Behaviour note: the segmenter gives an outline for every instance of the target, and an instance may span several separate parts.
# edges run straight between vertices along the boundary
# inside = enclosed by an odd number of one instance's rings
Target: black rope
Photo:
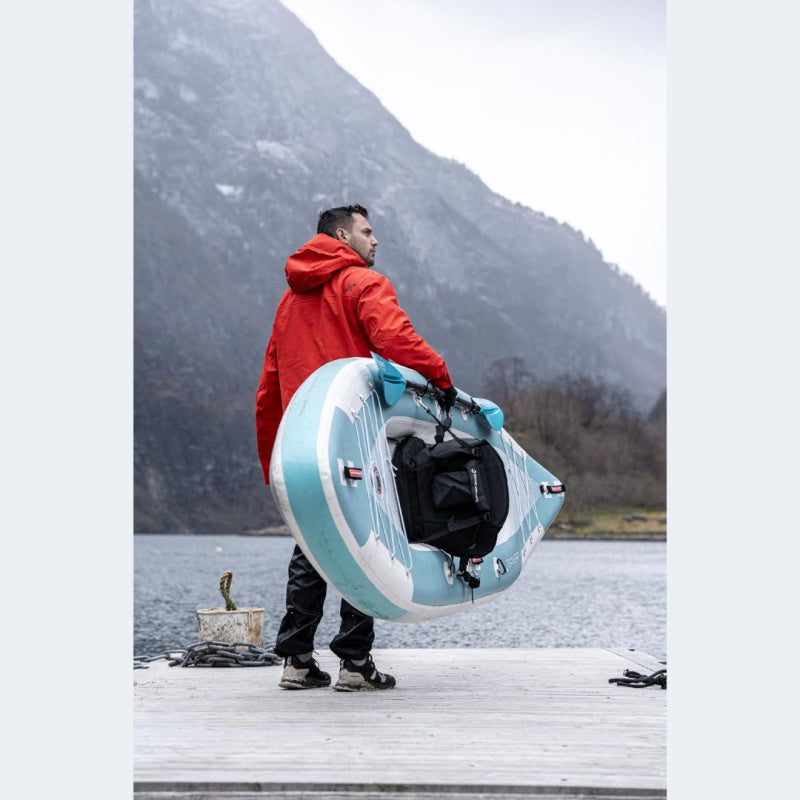
[[[614,683],[635,688],[643,688],[655,685],[659,686],[663,689],[667,689],[667,669],[661,669],[649,675],[645,675],[632,670],[625,670],[622,674],[626,677],[620,678],[613,678],[609,679],[609,683]]]
[[[451,428],[452,422],[450,414],[446,414],[444,420],[441,420],[426,407],[423,403],[419,403],[423,410],[437,423],[436,427],[437,433],[434,439],[440,443],[443,439],[444,432],[448,432],[453,439],[463,446],[467,446],[466,442],[454,433]]]

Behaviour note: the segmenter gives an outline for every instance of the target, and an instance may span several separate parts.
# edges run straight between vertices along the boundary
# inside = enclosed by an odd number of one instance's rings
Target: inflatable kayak
[[[503,428],[503,412],[490,401],[472,398],[461,390],[451,411],[450,434],[454,439],[486,441],[502,460],[508,487],[507,511],[492,550],[482,558],[468,561],[469,583],[461,578],[452,555],[432,545],[410,541],[399,498],[393,454],[400,443],[413,436],[431,444],[441,432],[442,410],[437,393],[419,373],[375,356],[371,358],[348,358],[330,362],[313,373],[296,392],[282,418],[271,459],[270,484],[281,515],[302,550],[324,579],[352,604],[375,618],[408,622],[429,619],[465,610],[499,595],[511,586],[564,503],[565,486],[552,474],[530,457]]]

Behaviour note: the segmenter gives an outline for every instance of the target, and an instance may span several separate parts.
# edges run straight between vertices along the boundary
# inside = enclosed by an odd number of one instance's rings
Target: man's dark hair
[[[349,231],[352,229],[353,221],[353,214],[359,214],[368,219],[368,210],[359,204],[337,207],[322,211],[319,215],[317,230],[318,234],[323,233],[336,239],[336,229],[342,227]]]

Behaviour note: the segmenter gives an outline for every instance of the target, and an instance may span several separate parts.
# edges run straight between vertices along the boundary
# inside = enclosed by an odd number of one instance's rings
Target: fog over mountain
[[[624,387],[643,413],[653,406],[666,384],[666,314],[632,279],[607,262],[579,230],[493,193],[465,166],[421,148],[372,93],[341,69],[295,16],[274,0],[135,0],[135,198],[134,202],[135,410],[134,428],[135,531],[238,531],[279,521],[258,463],[254,430],[254,395],[275,308],[285,288],[285,258],[313,235],[321,208],[357,202],[367,206],[379,242],[375,267],[390,277],[417,330],[445,357],[456,384],[470,393],[492,397],[485,375],[494,360],[521,357],[536,383],[569,373]]]

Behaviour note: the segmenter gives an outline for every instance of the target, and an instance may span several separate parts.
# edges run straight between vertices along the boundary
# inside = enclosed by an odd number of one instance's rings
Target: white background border
[[[669,330],[669,798],[777,796],[794,783],[793,688],[797,621],[797,484],[798,154],[796,5],[786,1],[669,0],[669,197],[668,308]],[[73,3],[6,4],[0,21],[4,119],[1,154],[3,182],[3,425],[5,589],[4,717],[14,730],[6,751],[7,783],[14,790],[35,780],[37,796],[54,796],[71,786],[85,798],[126,797],[131,785],[132,439],[132,5],[85,0]],[[71,624],[82,611],[92,616],[94,637]]]

